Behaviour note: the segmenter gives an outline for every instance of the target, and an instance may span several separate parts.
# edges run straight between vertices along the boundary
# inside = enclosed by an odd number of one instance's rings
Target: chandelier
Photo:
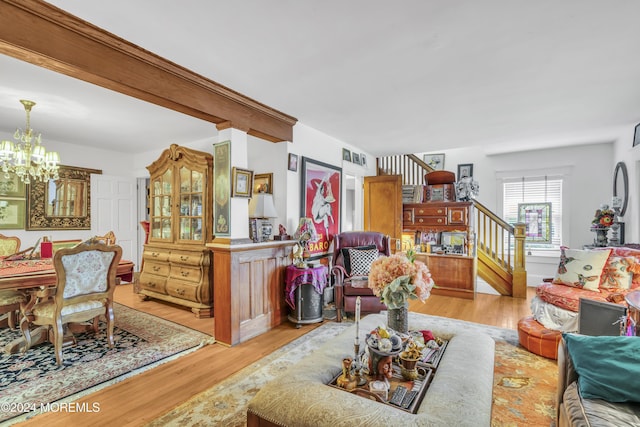
[[[47,152],[41,144],[41,133],[35,136],[35,132],[30,126],[30,114],[32,107],[37,103],[27,100],[20,100],[24,107],[26,112],[26,126],[24,130],[18,128],[13,136],[17,143],[6,140],[0,141],[0,168],[4,174],[5,179],[8,179],[11,173],[16,174],[25,184],[29,184],[33,180],[44,181],[58,178],[58,174],[60,159],[57,152]]]

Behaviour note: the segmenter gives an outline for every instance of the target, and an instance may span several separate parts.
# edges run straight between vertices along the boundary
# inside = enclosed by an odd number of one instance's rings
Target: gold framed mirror
[[[35,182],[28,185],[27,189],[26,230],[57,229],[91,229],[90,206],[90,174],[102,174],[101,170],[81,168],[61,165],[59,169],[59,179],[43,182]]]

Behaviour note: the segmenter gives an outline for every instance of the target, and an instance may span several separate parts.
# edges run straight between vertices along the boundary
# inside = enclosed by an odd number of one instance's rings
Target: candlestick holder
[[[360,345],[357,341],[354,345],[354,350],[355,358],[354,356],[355,376],[357,386],[362,386],[366,384],[367,380],[361,375],[362,367],[362,359],[360,353]]]

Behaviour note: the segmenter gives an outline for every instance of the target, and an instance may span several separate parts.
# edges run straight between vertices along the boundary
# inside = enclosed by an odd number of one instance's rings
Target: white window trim
[[[563,212],[562,219],[562,238],[561,245],[567,245],[567,242],[571,242],[571,228],[570,220],[571,216],[570,205],[570,196],[573,192],[572,176],[574,167],[570,165],[565,166],[536,169],[529,169],[502,171],[496,171],[495,175],[496,179],[496,213],[502,218],[504,217],[503,206],[504,202],[503,193],[503,181],[521,178],[547,176],[561,176],[563,180],[562,205]],[[557,253],[557,249],[548,249],[548,251],[553,251]],[[536,249],[538,253],[546,250]]]

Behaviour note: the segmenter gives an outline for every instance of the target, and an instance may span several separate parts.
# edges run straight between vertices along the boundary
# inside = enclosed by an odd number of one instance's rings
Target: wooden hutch
[[[143,265],[138,284],[139,294],[145,299],[150,297],[167,301],[191,308],[197,317],[213,317],[213,288],[211,251],[205,245],[212,240],[212,175],[213,155],[173,144],[156,160],[146,168],[150,171],[150,220],[148,242],[144,245]]]

